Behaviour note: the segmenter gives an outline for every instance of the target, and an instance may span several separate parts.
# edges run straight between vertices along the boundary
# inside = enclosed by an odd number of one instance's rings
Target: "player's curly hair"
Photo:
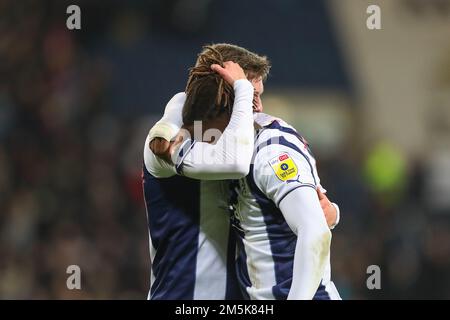
[[[243,69],[249,79],[267,78],[270,68],[270,63],[266,56],[260,56],[241,47],[229,44],[222,43],[204,46],[202,51],[198,56],[197,61],[195,66],[189,69],[189,76],[186,88],[185,90],[187,97],[183,110],[183,121],[185,125],[189,125],[198,120],[206,120],[215,118],[225,113],[231,114],[234,101],[234,92],[233,87],[229,84],[218,74],[211,69],[211,64],[217,64],[223,66],[224,61],[232,61],[238,63]]]

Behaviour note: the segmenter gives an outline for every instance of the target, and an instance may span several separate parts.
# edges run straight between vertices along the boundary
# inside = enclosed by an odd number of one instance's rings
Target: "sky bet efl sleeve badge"
[[[285,181],[289,179],[295,179],[298,173],[298,169],[293,160],[289,155],[288,153],[281,153],[281,154],[269,161],[269,163],[276,175],[280,180]]]

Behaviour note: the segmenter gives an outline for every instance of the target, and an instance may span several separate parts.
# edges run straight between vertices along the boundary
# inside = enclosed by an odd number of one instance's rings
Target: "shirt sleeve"
[[[157,178],[166,178],[175,175],[176,173],[175,167],[173,165],[158,157],[152,152],[149,146],[150,136],[148,136],[145,143],[144,150],[144,164],[148,172],[152,175]]]
[[[297,235],[297,240],[294,258],[294,262],[292,280],[292,284],[289,292],[288,299],[312,299],[319,286],[326,267],[327,262],[330,252],[331,233],[329,230],[315,190],[308,188],[297,188],[292,190],[280,203],[280,209],[292,231]]]
[[[168,141],[170,141],[176,136],[180,129],[182,125],[182,110],[186,99],[186,95],[183,91],[173,96],[170,101],[166,105],[163,117],[153,126],[149,132],[150,141],[156,137],[163,138]]]
[[[158,178],[170,177],[176,174],[175,167],[171,164],[153,154],[149,146],[151,140],[156,137],[160,137],[170,141],[179,131],[182,124],[182,110],[186,97],[185,92],[180,92],[173,96],[166,105],[163,117],[151,128],[145,142],[144,151],[144,165],[149,173]]]
[[[257,187],[279,208],[292,231],[297,235],[297,239],[294,257],[292,284],[289,292],[288,299],[312,299],[319,285],[326,266],[326,258],[329,254],[331,236],[315,189],[320,183],[317,177],[313,159],[307,151],[302,143],[294,143],[283,138],[279,138],[256,150],[253,175]]]
[[[259,189],[278,206],[281,201],[292,191],[299,188],[311,188],[315,190],[320,184],[315,168],[313,160],[300,143],[296,144],[286,142],[285,144],[279,143],[271,144],[259,150],[255,157],[254,166],[254,176],[255,182]]]
[[[254,142],[253,111],[253,95],[254,89],[252,85],[248,80],[243,79],[235,81],[234,85],[235,95],[233,110],[229,123],[224,131],[220,136],[215,144],[206,143],[192,139],[185,140],[175,151],[172,156],[172,160],[176,167],[177,173],[194,179],[211,180],[234,179],[242,178],[248,174],[253,152]]]

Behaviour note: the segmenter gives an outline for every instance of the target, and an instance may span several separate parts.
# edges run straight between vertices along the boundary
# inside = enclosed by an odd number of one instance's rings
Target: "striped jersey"
[[[256,114],[255,122],[259,128],[255,140],[255,149],[249,175],[245,178],[233,182],[230,204],[233,208],[232,223],[239,237],[239,252],[237,260],[237,272],[240,283],[249,299],[287,299],[291,285],[292,280],[294,256],[297,237],[287,224],[279,207],[279,203],[292,191],[298,188],[312,188],[321,187],[315,160],[309,149],[307,142],[295,129],[280,119],[264,114]],[[328,263],[320,285],[313,299],[341,299],[331,279],[330,258],[328,254]]]
[[[151,265],[151,286],[148,298],[153,300],[164,299],[176,300],[209,299],[217,300],[242,298],[235,273],[235,245],[234,234],[231,230],[227,205],[227,199],[229,192],[229,183],[225,181],[207,181],[190,179],[182,176],[182,161],[178,162],[177,166],[171,166],[155,156],[148,147],[148,137],[144,149],[143,187],[148,219]],[[179,158],[188,151],[193,142],[189,140],[186,146],[179,149]]]

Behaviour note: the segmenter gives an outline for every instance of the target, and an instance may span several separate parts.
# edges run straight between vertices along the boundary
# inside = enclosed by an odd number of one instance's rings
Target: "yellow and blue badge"
[[[298,169],[293,160],[289,155],[288,153],[283,153],[270,160],[269,163],[276,175],[280,180],[285,181],[289,179],[292,179],[296,177],[298,173]]]

